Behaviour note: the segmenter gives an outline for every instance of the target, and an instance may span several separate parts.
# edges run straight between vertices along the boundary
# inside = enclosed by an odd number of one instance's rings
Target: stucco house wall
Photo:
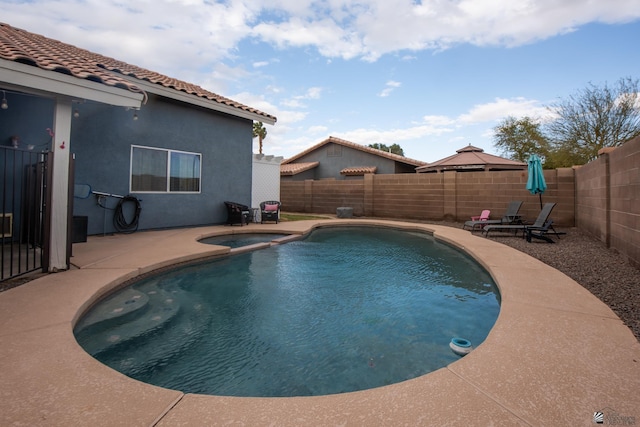
[[[315,172],[315,168],[293,175],[281,175],[281,182],[302,181],[309,180],[313,180],[316,178],[314,178],[316,174]]]
[[[19,149],[25,149],[32,148],[32,151],[45,151],[50,148],[51,138],[47,130],[52,128],[52,118],[54,110],[54,101],[50,99],[31,96],[20,96],[10,95],[11,103],[9,109],[3,110],[0,116],[0,145],[11,146],[11,137],[15,135],[19,137]]]
[[[142,208],[139,221],[139,230],[149,229],[222,223],[226,220],[225,199],[249,205],[251,201],[252,121],[151,95],[149,101],[137,114],[139,120],[133,120],[133,111],[99,104],[78,105],[79,117],[73,119],[71,148],[76,160],[75,183],[80,184],[89,184],[94,191],[122,195],[130,194],[140,199]],[[138,193],[130,191],[130,161],[132,145],[137,145],[198,153],[202,155],[200,193]],[[115,231],[112,223],[113,211],[101,208],[97,203],[96,197],[74,200],[74,216],[88,216],[88,235]],[[114,207],[119,200],[115,198],[107,198],[108,206]]]

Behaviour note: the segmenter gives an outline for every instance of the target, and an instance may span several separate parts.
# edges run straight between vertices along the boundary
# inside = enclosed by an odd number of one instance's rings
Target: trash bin
[[[72,231],[72,243],[78,243],[87,241],[88,220],[88,216],[73,216]]]

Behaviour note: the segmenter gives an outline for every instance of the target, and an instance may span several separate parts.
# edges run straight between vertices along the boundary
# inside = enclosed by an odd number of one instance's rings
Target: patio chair
[[[473,216],[471,221],[466,221],[462,228],[470,227],[472,232],[478,227],[481,231],[486,225],[493,224],[517,224],[521,223],[521,217],[518,213],[523,202],[521,201],[511,201],[508,206],[505,213],[501,219],[497,219],[493,220],[489,219],[481,222],[473,220]]]
[[[533,226],[525,228],[526,238],[527,242],[531,243],[532,238],[540,239],[545,241],[549,243],[555,243],[552,239],[546,235],[550,230],[559,237],[557,232],[553,228],[553,220],[549,219],[542,227],[533,227]]]
[[[484,224],[486,224],[490,217],[490,210],[483,210],[480,216],[472,216],[470,221],[466,221],[464,225],[463,224],[463,229],[464,229],[468,226],[470,226],[472,232],[477,226],[481,229],[482,228]]]
[[[516,235],[520,230],[523,234],[523,238],[525,236],[527,228],[535,229],[544,227],[549,218],[549,215],[557,203],[546,203],[543,207],[534,223],[528,225],[523,223],[517,224],[493,224],[487,225],[482,229],[482,233],[487,237],[491,231],[513,231]]]
[[[264,223],[266,221],[275,221],[277,225],[279,218],[279,214],[281,203],[278,201],[265,201],[260,203],[261,219],[261,223]]]
[[[227,209],[227,225],[239,224],[242,226],[249,223],[252,215],[251,210],[248,206],[239,203],[226,201],[224,203]]]

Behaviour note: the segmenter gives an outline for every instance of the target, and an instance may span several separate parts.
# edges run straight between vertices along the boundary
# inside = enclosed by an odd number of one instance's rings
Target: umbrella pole
[[[541,210],[543,206],[542,203],[542,193],[539,193],[540,206]]]

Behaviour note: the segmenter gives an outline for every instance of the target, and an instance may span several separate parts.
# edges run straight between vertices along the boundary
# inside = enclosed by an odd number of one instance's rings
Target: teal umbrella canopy
[[[541,196],[545,191],[547,187],[544,177],[541,160],[537,155],[533,154],[528,158],[528,178],[526,186],[527,190],[532,194],[540,194],[540,203],[542,208],[542,203]]]

